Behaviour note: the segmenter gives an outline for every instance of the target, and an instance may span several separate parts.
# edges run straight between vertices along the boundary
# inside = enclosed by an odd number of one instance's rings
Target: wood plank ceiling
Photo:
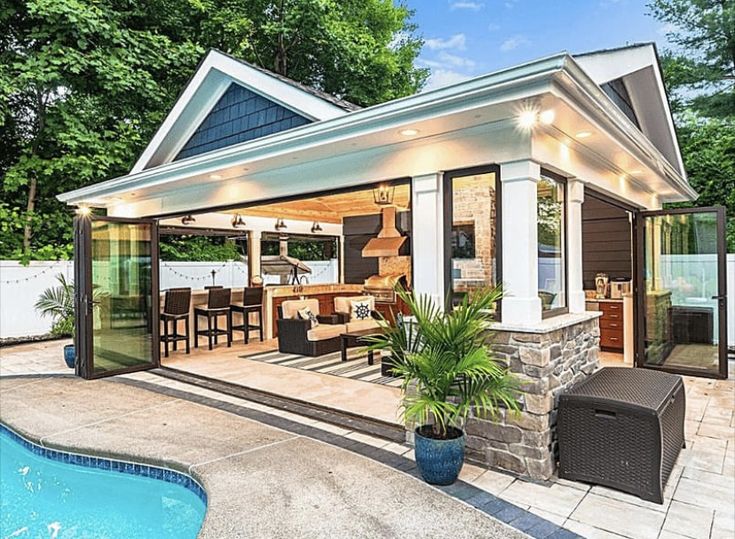
[[[372,188],[353,192],[319,196],[296,200],[292,200],[238,209],[228,210],[228,213],[239,213],[245,216],[269,217],[341,224],[344,217],[360,215],[367,215],[379,213],[381,208],[374,203]],[[400,211],[408,209],[410,202],[410,188],[408,184],[395,186],[394,204]]]

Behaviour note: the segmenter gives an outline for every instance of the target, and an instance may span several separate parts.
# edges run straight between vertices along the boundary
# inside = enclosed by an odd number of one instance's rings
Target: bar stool
[[[249,344],[249,332],[256,329],[259,331],[260,341],[263,341],[263,319],[262,311],[263,287],[257,286],[252,287],[245,287],[243,294],[243,305],[231,304],[230,309],[232,313],[241,313],[244,321],[239,325],[232,325],[232,330],[244,331],[244,344]],[[258,317],[258,321],[257,325],[250,323],[249,317],[250,313],[257,313]]]
[[[208,337],[208,347],[210,351],[213,348],[212,343],[217,344],[219,335],[227,335],[227,346],[230,347],[232,340],[232,315],[229,307],[231,300],[231,288],[210,288],[208,291],[207,307],[195,307],[194,312],[194,332],[195,336],[194,347],[198,348],[199,335]],[[199,330],[199,316],[207,317],[207,330]],[[222,330],[218,328],[218,318],[225,315],[227,330]],[[214,328],[212,323],[214,320]]]
[[[177,343],[181,340],[185,340],[186,350],[186,354],[190,354],[190,346],[189,317],[191,298],[191,288],[172,288],[165,291],[164,308],[160,316],[163,323],[163,335],[160,339],[164,344],[164,352],[165,357],[169,357],[169,343],[173,343],[173,350],[177,352]],[[185,320],[185,334],[178,333],[178,320]],[[169,333],[169,321],[172,325],[172,333]]]

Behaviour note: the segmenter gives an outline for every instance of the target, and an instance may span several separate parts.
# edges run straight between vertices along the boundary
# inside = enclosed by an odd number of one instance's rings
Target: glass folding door
[[[75,255],[77,327],[77,374],[89,378],[94,378],[155,367],[159,362],[158,331],[158,232],[156,223],[150,220],[81,216],[75,219]]]
[[[725,214],[723,208],[701,208],[646,212],[641,212],[638,229],[639,255],[638,353],[637,358],[638,366],[660,369],[678,373],[714,377],[727,377],[727,344],[725,250],[724,230]]]

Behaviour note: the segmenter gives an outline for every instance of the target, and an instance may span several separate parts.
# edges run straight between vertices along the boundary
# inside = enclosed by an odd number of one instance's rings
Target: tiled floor
[[[496,471],[465,465],[461,475],[462,483],[458,483],[450,493],[472,503],[471,496],[479,490],[486,492],[585,537],[595,538],[668,539],[697,538],[732,539],[735,535],[735,379],[719,381],[700,378],[684,377],[687,399],[686,434],[687,446],[681,453],[666,489],[664,505],[660,505],[602,487],[557,480],[543,484],[524,481]],[[26,372],[70,372],[61,365],[59,343],[0,349],[0,374],[5,375]],[[263,406],[270,413],[411,459],[411,448]],[[208,390],[145,373],[128,375],[134,379],[200,394]],[[524,517],[505,514],[514,511],[505,507],[495,515],[520,527]],[[217,394],[215,398],[258,409],[261,405]],[[619,356],[603,354],[602,361],[605,365],[621,364]]]

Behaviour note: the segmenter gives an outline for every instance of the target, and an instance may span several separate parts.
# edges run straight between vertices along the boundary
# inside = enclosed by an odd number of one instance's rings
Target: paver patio
[[[684,377],[687,396],[686,432],[687,446],[682,451],[666,488],[663,505],[647,502],[633,496],[602,487],[560,480],[543,483],[525,481],[503,473],[466,464],[460,477],[464,483],[495,495],[558,525],[586,537],[597,538],[722,539],[735,537],[735,381]],[[55,342],[34,344],[0,349],[0,376],[15,375],[23,373],[69,373],[61,361],[61,343]],[[284,411],[269,409],[269,413],[327,430],[344,437],[411,458],[409,447],[305,418]],[[214,397],[223,401],[243,403],[242,399],[222,395],[200,388],[147,373],[139,373],[125,377],[149,384]],[[254,409],[267,409],[256,403],[247,403]]]

